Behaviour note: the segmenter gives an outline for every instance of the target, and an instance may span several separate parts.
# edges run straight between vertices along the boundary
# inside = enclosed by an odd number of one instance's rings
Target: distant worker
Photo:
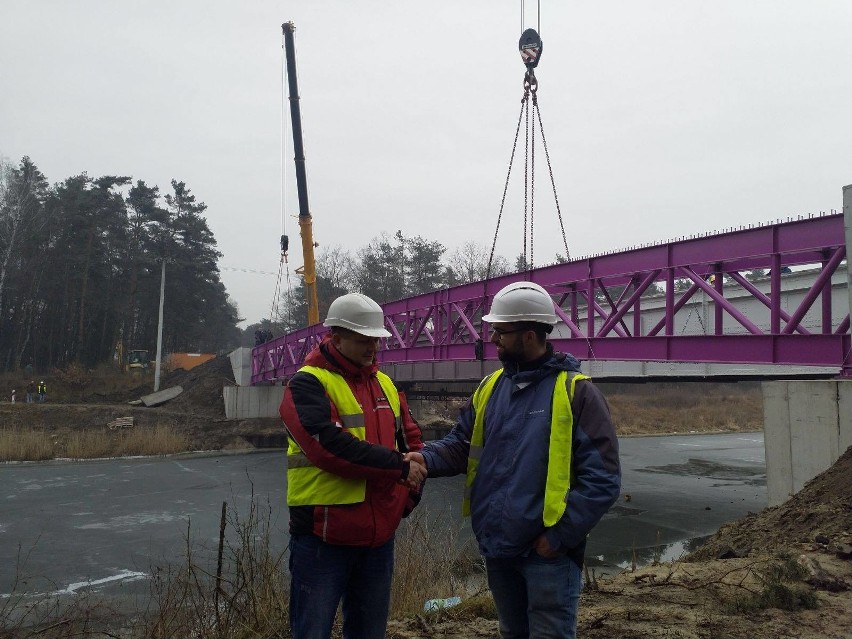
[[[381,337],[389,337],[381,307],[367,296],[351,293],[333,300],[323,325],[331,329],[287,385],[279,411],[288,433],[287,501],[290,515],[290,625],[293,639],[329,639],[338,605],[342,601],[343,639],[383,639],[386,631],[394,557],[394,534],[402,519],[417,505],[426,471],[421,464],[404,460],[403,453],[422,449],[421,430],[410,414],[404,394],[399,392],[390,377],[379,371],[375,358]]]
[[[11,393],[11,403],[14,404],[16,403],[16,391],[14,388]]]
[[[42,379],[38,385],[37,390],[38,396],[38,400],[40,403],[44,403],[46,398],[46,384]]]
[[[36,392],[36,386],[34,380],[31,380],[28,384],[26,388],[26,403],[33,403]]]
[[[580,371],[579,362],[570,354],[556,353],[546,338],[558,321],[551,296],[540,286],[530,282],[515,282],[496,292],[489,314],[481,318],[492,325],[491,340],[504,367],[484,379],[460,414],[454,429],[441,440],[430,443],[420,452],[407,453],[406,458],[426,464],[430,478],[467,473],[463,513],[471,516],[472,527],[485,563],[489,587],[495,600],[501,638],[575,638],[586,537],[619,496],[620,468],[617,437],[606,401],[598,389]]]

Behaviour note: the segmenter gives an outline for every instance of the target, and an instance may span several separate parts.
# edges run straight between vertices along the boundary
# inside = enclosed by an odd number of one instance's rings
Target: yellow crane
[[[319,316],[316,281],[316,269],[314,253],[315,244],[312,233],[312,219],[308,202],[304,149],[301,125],[300,102],[296,70],[294,36],[295,24],[292,21],[282,24],[285,47],[286,63],[293,137],[297,187],[299,203],[299,221],[304,263],[300,273],[304,278],[308,312],[308,325],[319,324]]]

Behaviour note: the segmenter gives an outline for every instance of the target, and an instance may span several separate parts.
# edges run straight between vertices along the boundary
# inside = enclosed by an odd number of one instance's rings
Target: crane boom
[[[296,69],[294,36],[295,24],[291,21],[282,24],[282,31],[284,36],[290,107],[294,147],[294,155],[299,206],[299,221],[304,263],[303,272],[308,311],[308,325],[319,324],[319,315],[316,284],[316,271],[312,230],[312,219],[308,203],[308,199],[304,149],[301,124],[300,101]]]

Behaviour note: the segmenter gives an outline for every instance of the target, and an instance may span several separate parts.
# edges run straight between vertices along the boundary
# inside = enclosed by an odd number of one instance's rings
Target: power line
[[[277,275],[277,272],[272,272],[254,269],[248,268],[235,267],[221,266],[220,264],[219,269],[224,270],[257,274],[266,275]]]

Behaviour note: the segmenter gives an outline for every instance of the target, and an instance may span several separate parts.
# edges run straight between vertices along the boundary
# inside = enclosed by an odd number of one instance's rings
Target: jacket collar
[[[515,383],[533,383],[551,374],[555,374],[561,371],[580,372],[580,363],[573,355],[554,351],[552,344],[548,342],[546,354],[535,361],[523,366],[523,370],[515,363],[505,363],[503,367],[506,375],[512,378]]]

